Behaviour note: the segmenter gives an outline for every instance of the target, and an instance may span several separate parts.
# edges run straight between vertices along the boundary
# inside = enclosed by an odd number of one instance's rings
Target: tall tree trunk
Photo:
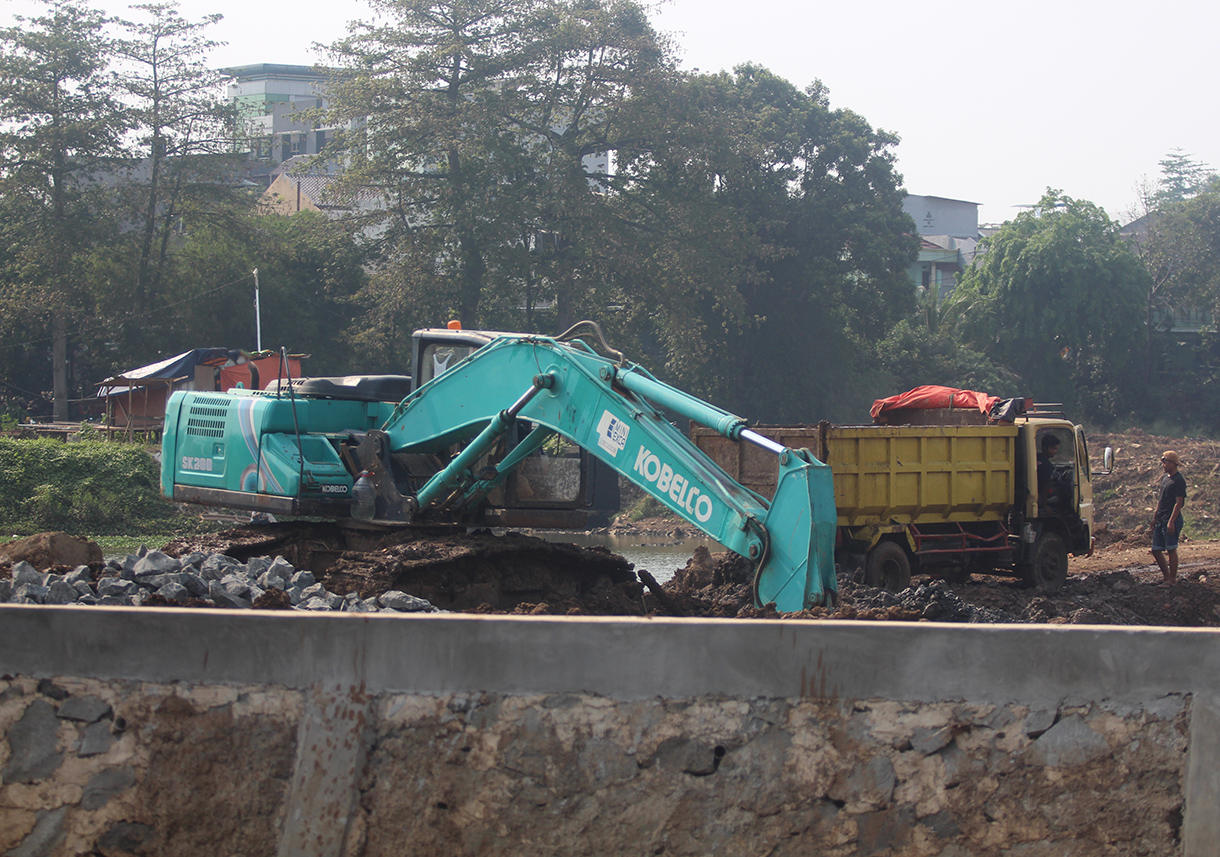
[[[158,199],[159,162],[155,154],[151,167],[151,174],[147,197],[144,230],[141,242],[137,273],[136,287],[132,305],[132,313],[137,325],[139,325],[145,312],[148,294],[152,249],[155,236]]]
[[[1149,294],[1145,307],[1144,352],[1143,358],[1144,380],[1147,389],[1151,389],[1153,373],[1153,352],[1154,330],[1152,294]]]
[[[69,420],[68,400],[67,353],[67,314],[69,310],[67,290],[64,286],[65,255],[69,244],[66,228],[67,217],[64,184],[67,170],[61,148],[55,155],[56,169],[52,176],[52,234],[56,236],[56,246],[52,248],[51,278],[58,293],[53,307],[52,388],[53,420],[61,422]]]
[[[67,321],[62,311],[56,311],[53,321],[53,419],[58,422],[66,422],[69,418],[67,363]]]
[[[474,328],[478,326],[478,314],[486,270],[486,263],[474,226],[474,218],[470,212],[473,194],[466,181],[463,159],[455,146],[451,146],[447,154],[451,189],[455,205],[455,220],[458,236],[460,261],[458,307],[460,321],[464,327]]]
[[[475,328],[479,326],[479,310],[486,269],[486,264],[477,240],[471,229],[463,229],[459,239],[461,249],[462,265],[460,276],[459,317],[464,327]]]
[[[157,231],[158,208],[161,202],[161,168],[164,157],[164,143],[160,128],[160,113],[158,101],[154,98],[152,112],[153,134],[150,150],[150,173],[145,206],[145,220],[138,265],[136,288],[133,303],[133,317],[138,328],[151,300],[151,276],[153,249]]]

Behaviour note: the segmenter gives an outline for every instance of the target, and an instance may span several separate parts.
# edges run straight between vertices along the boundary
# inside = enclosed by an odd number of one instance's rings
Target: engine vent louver
[[[225,426],[231,399],[224,397],[199,397],[191,403],[187,417],[186,434],[190,436],[199,436],[213,438],[223,438],[225,434]]]

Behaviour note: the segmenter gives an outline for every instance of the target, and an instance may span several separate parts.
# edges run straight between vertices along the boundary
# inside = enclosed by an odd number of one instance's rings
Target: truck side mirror
[[[1113,469],[1114,455],[1113,447],[1105,447],[1103,455],[1103,468],[1097,475],[1107,475],[1111,473]]]

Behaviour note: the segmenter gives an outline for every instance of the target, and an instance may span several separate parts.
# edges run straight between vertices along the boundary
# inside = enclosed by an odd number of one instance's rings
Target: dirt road
[[[1094,476],[1098,547],[1091,558],[1071,558],[1069,581],[1057,593],[1038,593],[1005,576],[977,575],[963,583],[915,576],[912,588],[900,597],[841,581],[839,601],[834,610],[816,609],[794,617],[931,621],[1154,625],[1220,627],[1220,541],[1208,537],[1220,534],[1220,448],[1208,439],[1158,436],[1132,428],[1126,432],[1096,433],[1089,439],[1096,469],[1107,445],[1116,452],[1113,473]],[[367,594],[393,587],[403,588],[445,609],[466,611],[601,615],[672,615],[734,617],[774,616],[753,607],[748,570],[737,558],[696,553],[687,567],[663,585],[652,585],[646,572],[607,552],[552,545],[520,536],[498,541],[486,534],[448,535],[421,542],[406,536],[384,543],[342,537],[337,530],[317,526],[302,532],[289,525],[282,532],[256,528],[216,536],[208,543],[174,545],[179,554],[195,548],[247,556],[281,552],[300,567],[312,568],[331,591]],[[1165,587],[1149,552],[1147,526],[1160,477],[1159,456],[1165,448],[1178,451],[1188,483],[1187,534],[1181,546],[1179,583]],[[657,520],[627,525],[639,533],[665,536],[682,522]]]

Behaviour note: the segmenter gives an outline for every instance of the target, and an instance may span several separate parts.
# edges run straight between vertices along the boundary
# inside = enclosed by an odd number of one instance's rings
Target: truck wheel
[[[894,592],[902,591],[910,585],[911,572],[909,559],[904,549],[897,543],[890,541],[882,541],[869,553],[864,578],[864,584]]]
[[[1053,592],[1061,588],[1067,577],[1068,569],[1068,556],[1066,546],[1061,536],[1054,533],[1044,533],[1035,545],[1031,561],[1022,569],[1026,584],[1040,591]]]

